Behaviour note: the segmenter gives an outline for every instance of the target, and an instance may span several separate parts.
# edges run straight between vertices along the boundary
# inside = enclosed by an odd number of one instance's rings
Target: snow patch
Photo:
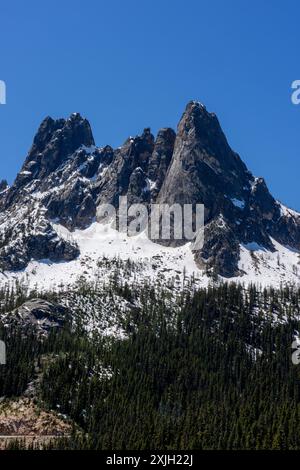
[[[245,202],[244,200],[240,200],[236,198],[231,198],[233,199],[230,199],[234,206],[240,209],[244,209],[245,207]]]
[[[280,207],[280,212],[282,217],[293,217],[300,218],[300,213],[296,211],[289,208],[278,201],[277,201]]]

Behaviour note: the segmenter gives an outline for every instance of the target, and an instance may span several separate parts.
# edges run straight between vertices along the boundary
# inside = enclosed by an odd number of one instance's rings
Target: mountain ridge
[[[31,262],[47,259],[52,263],[73,261],[80,256],[80,246],[70,237],[61,237],[56,227],[61,226],[72,234],[79,230],[87,230],[95,221],[98,204],[113,204],[117,209],[119,196],[127,196],[128,204],[143,203],[150,209],[152,204],[192,204],[203,203],[205,207],[205,234],[203,248],[195,253],[195,261],[199,270],[208,276],[220,276],[226,279],[241,278],[247,274],[241,266],[243,247],[256,246],[259,250],[248,250],[276,253],[279,245],[295,253],[295,265],[297,269],[300,246],[300,214],[287,208],[273,198],[263,178],[254,177],[240,157],[229,145],[216,115],[207,111],[203,104],[190,100],[178,125],[177,132],[170,128],[162,128],[154,138],[149,128],[145,128],[142,135],[128,138],[123,145],[114,150],[111,146],[96,147],[89,122],[78,113],[74,113],[67,119],[54,120],[48,116],[41,124],[20,172],[10,188],[4,180],[0,186],[0,269],[5,272],[25,270]],[[173,245],[175,250],[189,241],[184,239]]]

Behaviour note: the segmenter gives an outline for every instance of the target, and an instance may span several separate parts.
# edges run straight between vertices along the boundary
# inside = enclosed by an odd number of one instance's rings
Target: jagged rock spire
[[[22,185],[23,182],[27,182],[31,178],[44,178],[56,169],[71,155],[79,148],[83,146],[89,147],[95,144],[91,129],[89,122],[78,113],[74,113],[67,120],[63,119],[54,120],[50,117],[44,119],[34,139],[32,147],[21,171],[16,181],[17,185]]]
[[[141,135],[129,137],[121,147],[114,149],[109,146],[96,148],[89,122],[78,113],[74,113],[67,119],[53,119],[49,116],[41,123],[25,162],[12,187],[8,188],[6,183],[1,183],[2,192],[0,200],[0,225],[8,222],[0,250],[0,264],[6,269],[24,267],[31,258],[37,259],[42,255],[54,259],[71,259],[78,255],[78,249],[67,241],[60,239],[50,224],[53,219],[70,230],[86,228],[95,219],[97,206],[102,203],[112,203],[117,209],[120,196],[127,196],[129,203],[145,203],[149,209],[151,203],[170,204],[204,204],[206,225],[204,248],[195,254],[198,264],[208,270],[213,270],[226,277],[242,274],[239,264],[241,244],[256,243],[270,250],[275,250],[273,239],[294,249],[300,249],[300,216],[290,213],[272,197],[263,179],[253,177],[237,153],[231,149],[215,114],[211,113],[200,102],[192,101],[187,104],[176,133],[170,128],[162,128],[155,139],[149,128],[145,128]],[[26,233],[25,237],[18,238],[18,256],[13,256],[17,246],[12,242],[23,226]],[[32,212],[36,214],[33,220]]]

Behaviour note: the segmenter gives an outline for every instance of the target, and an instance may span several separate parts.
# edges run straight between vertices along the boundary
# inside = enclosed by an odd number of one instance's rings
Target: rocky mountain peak
[[[244,199],[245,188],[249,188],[253,178],[240,158],[230,147],[215,114],[209,113],[203,105],[192,100],[188,105],[179,123],[173,153],[168,172],[157,199],[162,203],[203,203],[206,208],[206,220],[208,221],[219,214],[225,206],[229,206],[226,200],[233,198]]]
[[[195,254],[195,259],[200,267],[226,277],[242,275],[239,263],[242,246],[261,246],[273,253],[275,249],[275,240],[296,250],[300,250],[300,216],[284,207],[272,197],[263,178],[254,178],[238,155],[230,147],[215,114],[208,112],[205,106],[198,102],[192,101],[187,104],[176,133],[170,128],[161,128],[155,138],[148,127],[135,137],[129,137],[123,145],[115,149],[109,146],[96,148],[89,122],[78,113],[74,113],[67,119],[53,119],[49,116],[41,123],[25,162],[12,187],[8,188],[5,182],[0,183],[0,268],[7,270],[25,268],[31,259],[70,260],[79,256],[79,247],[70,240],[60,236],[56,227],[61,226],[70,231],[88,228],[95,219],[99,204],[112,203],[117,209],[120,196],[127,196],[129,204],[142,203],[150,207],[150,203],[169,204],[205,204],[205,242],[203,248]],[[181,245],[187,240],[182,240],[177,243]]]
[[[241,173],[247,171],[247,168],[239,157],[230,147],[224,134],[217,117],[214,113],[208,112],[205,106],[199,102],[191,101],[188,104],[178,126],[177,138],[180,146],[184,146],[188,149],[189,153],[198,152],[198,158],[203,161],[217,174],[223,171],[234,173],[235,172]]]
[[[88,121],[81,117],[79,113],[73,113],[68,120],[62,119],[54,120],[48,117],[43,121],[33,141],[33,145],[17,178],[16,183],[18,187],[22,186],[27,183],[29,179],[45,178],[56,169],[81,146],[90,147],[95,144],[90,125]]]
[[[200,140],[202,140],[203,145],[207,145],[211,144],[211,139],[217,136],[220,140],[221,138],[224,144],[228,144],[223,133],[218,120],[215,114],[208,112],[205,106],[199,102],[191,101],[187,104],[186,108],[178,125],[177,133],[181,138],[183,140],[190,140],[191,136],[196,137]]]

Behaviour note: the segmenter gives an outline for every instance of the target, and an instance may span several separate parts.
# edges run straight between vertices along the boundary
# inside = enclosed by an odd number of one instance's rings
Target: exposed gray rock
[[[28,264],[31,259],[36,260],[48,259],[54,261],[69,261],[77,257],[79,253],[77,245],[73,242],[62,239],[56,232],[46,216],[46,210],[36,204],[33,204],[28,197],[23,206],[15,205],[0,214],[0,268],[2,271],[9,270],[17,270],[24,269]]]
[[[152,200],[155,201],[159,192],[164,181],[172,158],[176,136],[176,134],[173,129],[167,128],[159,130],[151,156],[150,154],[148,169],[147,173],[152,187],[151,190]]]
[[[136,169],[142,170],[143,174],[146,174],[148,168],[149,160],[154,148],[154,138],[149,129],[147,127],[141,136],[127,139],[123,146],[115,150],[113,159],[111,165],[108,166],[101,179],[101,182],[97,185],[98,193],[97,205],[107,203],[112,204],[118,208],[119,196],[126,196],[129,190],[131,176]],[[139,191],[141,188],[134,191],[131,184],[129,196]],[[144,194],[141,193],[142,196],[141,203],[144,199]],[[132,178],[138,177],[136,173]]]
[[[3,315],[1,317],[2,322],[8,327],[18,326],[24,330],[31,328],[38,334],[44,336],[48,334],[52,328],[61,328],[66,320],[68,315],[68,311],[64,306],[38,298],[27,301],[21,306],[13,311]]]
[[[238,264],[240,252],[239,245],[239,241],[233,230],[230,226],[224,219],[222,215],[214,219],[205,226],[204,245],[201,251],[197,251],[195,254],[195,258],[200,268],[205,269],[206,274],[211,275],[219,275],[226,277],[239,276],[241,273],[238,268]]]
[[[215,115],[207,112],[206,108],[199,103],[190,102],[179,124],[172,161],[160,193],[158,197],[158,202],[171,204],[176,203],[182,204],[187,203],[203,203],[206,208],[206,217],[207,221],[219,214],[224,206],[224,198],[239,198],[245,194],[252,178],[246,167],[237,154],[232,151],[228,144]]]

